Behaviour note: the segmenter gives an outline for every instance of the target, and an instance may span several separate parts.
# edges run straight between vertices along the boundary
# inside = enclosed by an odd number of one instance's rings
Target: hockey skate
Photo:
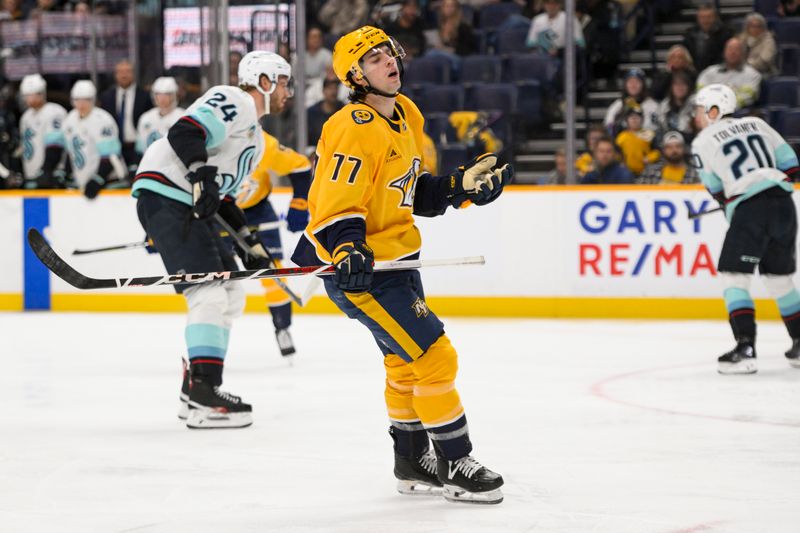
[[[503,495],[500,489],[504,482],[501,475],[486,468],[469,455],[456,460],[447,460],[439,456],[437,474],[443,485],[443,495],[447,501],[482,504],[498,504],[503,501]]]
[[[791,366],[796,368],[800,368],[800,338],[796,339],[793,339],[793,343],[791,348],[786,352],[785,351],[785,356]]]
[[[180,401],[180,405],[178,415],[179,420],[185,420],[188,418],[189,410],[188,401],[189,403],[190,381],[190,377],[188,361],[186,359],[182,359],[183,367],[182,383],[179,397]]]
[[[737,346],[732,350],[724,354],[718,358],[718,372],[721,374],[752,374],[757,372],[756,355],[752,339],[746,338],[739,338],[737,344]]]
[[[397,486],[398,492],[405,495],[433,495],[438,496],[442,494],[442,485],[437,476],[437,459],[433,450],[429,449],[417,458],[399,456],[396,452],[395,455],[394,475],[398,479]]]
[[[288,328],[281,329],[276,329],[275,332],[276,340],[280,350],[282,356],[286,357],[294,355],[296,352],[291,335],[290,334]]]
[[[222,382],[222,364],[197,363],[191,365],[191,372],[189,392],[187,427],[194,429],[241,428],[252,425],[252,407],[242,401],[240,397],[231,394],[220,390],[220,386]]]

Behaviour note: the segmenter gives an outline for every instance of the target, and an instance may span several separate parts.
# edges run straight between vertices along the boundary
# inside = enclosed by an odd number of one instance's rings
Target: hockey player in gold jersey
[[[250,226],[257,226],[263,223],[277,222],[279,219],[269,199],[272,189],[272,178],[279,176],[287,176],[292,184],[293,194],[286,217],[288,231],[296,232],[304,230],[308,221],[308,208],[307,199],[310,182],[311,166],[309,159],[300,153],[279,144],[278,140],[266,131],[264,119],[260,121],[264,143],[264,153],[254,172],[243,184],[237,199],[237,205],[243,209]],[[277,342],[282,356],[292,356],[296,351],[289,329],[292,315],[291,299],[278,285],[274,279],[263,279],[262,284],[265,290],[266,301],[272,317]],[[279,229],[259,231],[259,236],[276,267],[281,268],[283,253]],[[290,94],[286,91],[276,91],[271,94],[270,112],[277,113],[283,109],[287,98]]]
[[[308,199],[311,219],[291,259],[299,265],[334,264],[337,273],[325,279],[326,292],[343,312],[369,328],[383,354],[386,373],[385,398],[391,425],[399,492],[443,494],[448,500],[484,503],[500,503],[503,478],[469,456],[472,449],[465,414],[455,387],[457,354],[438,318],[427,306],[418,270],[373,274],[373,261],[413,259],[419,256],[422,240],[413,215],[432,217],[443,214],[448,207],[463,208],[470,204],[484,205],[496,199],[513,174],[511,166],[496,167],[497,157],[488,153],[443,176],[433,176],[421,170],[423,155],[423,116],[412,101],[400,93],[403,51],[399,44],[380,30],[367,25],[340,38],[333,51],[333,67],[340,80],[352,89],[351,102],[326,121],[317,148],[318,160]]]

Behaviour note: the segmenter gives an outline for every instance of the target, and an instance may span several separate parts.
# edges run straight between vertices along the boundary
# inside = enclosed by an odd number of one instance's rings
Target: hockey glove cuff
[[[334,278],[337,287],[346,292],[363,292],[369,289],[372,282],[374,266],[374,254],[370,247],[363,241],[344,242],[336,247],[333,254],[333,263],[336,270]]]
[[[238,246],[236,247],[237,253],[241,259],[246,269],[253,270],[273,268],[271,258],[257,234],[251,233],[243,238],[249,248],[248,250],[243,250]]]
[[[286,216],[287,225],[290,232],[296,232],[303,231],[307,225],[309,220],[308,203],[306,199],[294,197],[290,203],[289,209]]]
[[[217,174],[217,166],[203,165],[187,175],[187,178],[193,186],[193,205],[192,212],[195,218],[200,219],[206,219],[213,216],[219,208],[221,201],[219,193],[220,188],[216,180]]]
[[[105,181],[102,177],[95,175],[88,181],[84,187],[84,195],[89,199],[95,199],[105,184]]]

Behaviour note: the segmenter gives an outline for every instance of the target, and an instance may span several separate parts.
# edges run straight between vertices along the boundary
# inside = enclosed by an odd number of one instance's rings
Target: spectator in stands
[[[604,120],[604,124],[611,135],[615,135],[625,128],[624,118],[627,109],[633,107],[640,107],[644,117],[643,127],[654,131],[658,108],[656,101],[649,97],[645,83],[645,74],[641,69],[635,68],[628,71],[624,78],[623,96],[614,101],[608,109]]]
[[[367,0],[327,0],[317,14],[317,18],[320,23],[328,27],[330,33],[339,36],[358,28],[366,22],[370,8]]]
[[[308,137],[308,142],[309,146],[316,146],[324,124],[333,114],[345,105],[338,97],[339,88],[340,84],[337,78],[332,79],[326,79],[323,84],[323,99],[307,109]]]
[[[386,24],[384,30],[401,44],[406,53],[406,58],[410,60],[416,57],[419,57],[425,53],[426,42],[423,28],[424,22],[420,15],[419,5],[417,0],[403,0],[402,6],[396,20]]]
[[[606,85],[617,86],[617,71],[620,58],[620,32],[621,8],[618,3],[605,0],[584,0],[577,3],[578,9],[589,19],[583,29],[591,71],[593,79],[605,81]]]
[[[240,63],[243,56],[241,52],[235,51],[231,51],[229,55],[229,85],[238,86],[238,68]]]
[[[698,9],[695,24],[684,38],[684,44],[690,53],[698,70],[702,70],[721,61],[726,41],[732,36],[733,32],[719,20],[716,10],[712,3],[702,4]]]
[[[114,76],[116,84],[103,92],[100,97],[100,103],[102,108],[115,117],[119,131],[119,138],[122,144],[122,155],[127,164],[132,166],[139,163],[140,157],[135,148],[139,120],[142,114],[153,107],[151,95],[136,85],[133,63],[127,60],[122,60],[115,65]]]
[[[655,99],[660,100],[668,97],[674,73],[681,72],[689,76],[691,80],[691,87],[694,87],[697,74],[692,58],[687,49],[682,45],[673,45],[668,51],[666,61],[666,65],[665,69],[658,72],[654,77],[651,93]]]
[[[538,184],[543,185],[562,185],[566,183],[567,177],[567,165],[566,150],[563,148],[559,148],[554,155],[555,168],[549,173],[541,179],[539,180]]]
[[[767,27],[766,19],[760,13],[751,13],[745,18],[744,31],[737,37],[744,44],[746,63],[755,69],[765,78],[778,74],[776,58],[777,54],[777,45],[774,37]]]
[[[693,184],[699,182],[697,170],[687,162],[684,137],[679,131],[670,131],[664,135],[662,143],[661,159],[647,166],[641,176],[636,179],[636,183],[641,184]]]
[[[575,165],[579,176],[583,176],[592,171],[595,170],[593,155],[597,142],[608,134],[604,125],[596,124],[589,128],[586,139],[587,152],[584,153],[576,159]]]
[[[73,13],[83,15],[87,15],[91,14],[91,7],[89,3],[85,1],[79,1],[74,4],[73,9]]]
[[[669,95],[659,103],[657,124],[658,126],[657,133],[659,137],[669,130],[676,130],[687,136],[691,136],[691,123],[693,115],[692,95],[694,82],[685,71],[676,71],[673,76],[669,91]]]
[[[307,85],[317,79],[323,78],[332,66],[332,52],[323,46],[323,32],[319,27],[313,26],[307,30],[305,65],[306,81]]]
[[[24,13],[22,9],[22,0],[3,0],[2,4],[2,8],[0,11],[0,20],[20,20],[24,18]]]
[[[658,151],[652,148],[655,135],[654,131],[642,128],[643,117],[641,109],[633,107],[626,113],[626,129],[616,137],[615,142],[622,154],[625,165],[635,176],[640,175],[644,169],[646,164],[656,162],[660,155]]]
[[[800,0],[781,0],[779,5],[777,9],[780,16],[785,17],[793,17],[800,16]]]
[[[31,10],[30,15],[31,19],[37,17],[41,14],[47,12],[57,12],[62,10],[60,5],[57,0],[37,0],[35,8]]]
[[[567,17],[562,8],[562,0],[544,0],[544,12],[538,15],[532,20],[527,39],[527,46],[537,49],[554,57],[562,56],[566,41],[566,25]],[[570,15],[569,19],[574,22],[575,43],[581,47],[585,46],[582,29],[576,17]]]
[[[458,0],[441,0],[438,12],[437,29],[425,32],[428,47],[441,51],[463,56],[475,53],[477,49],[475,35],[471,24],[463,18],[461,6]]]
[[[593,154],[595,169],[584,176],[581,180],[581,184],[629,184],[633,183],[634,177],[628,169],[617,160],[614,142],[609,137],[603,137],[597,142]]]
[[[755,103],[758,96],[762,77],[756,69],[745,63],[745,50],[742,41],[736,38],[730,38],[725,46],[723,63],[711,66],[702,71],[697,81],[697,90],[705,86],[716,83],[726,84],[733,89],[737,97],[737,103],[740,108],[748,107]]]

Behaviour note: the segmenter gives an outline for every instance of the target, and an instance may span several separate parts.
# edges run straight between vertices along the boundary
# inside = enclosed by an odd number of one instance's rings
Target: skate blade
[[[189,429],[213,429],[244,428],[253,424],[252,413],[248,412],[234,413],[225,413],[210,409],[196,409],[190,409],[186,424]]]
[[[794,368],[800,368],[800,359],[787,359],[791,367],[792,366]]]
[[[187,420],[189,413],[188,398],[186,401],[181,397],[180,407],[177,415],[180,420]]]
[[[498,488],[493,490],[482,492],[470,492],[456,486],[444,484],[442,495],[447,501],[459,503],[484,504],[500,504],[503,500],[502,490]]]
[[[397,486],[397,490],[400,494],[416,496],[442,496],[442,487],[429,484],[421,481],[403,480],[398,480]]]
[[[756,360],[747,360],[736,363],[732,363],[722,362],[718,363],[718,372],[725,375],[746,374],[753,374],[757,372]]]

